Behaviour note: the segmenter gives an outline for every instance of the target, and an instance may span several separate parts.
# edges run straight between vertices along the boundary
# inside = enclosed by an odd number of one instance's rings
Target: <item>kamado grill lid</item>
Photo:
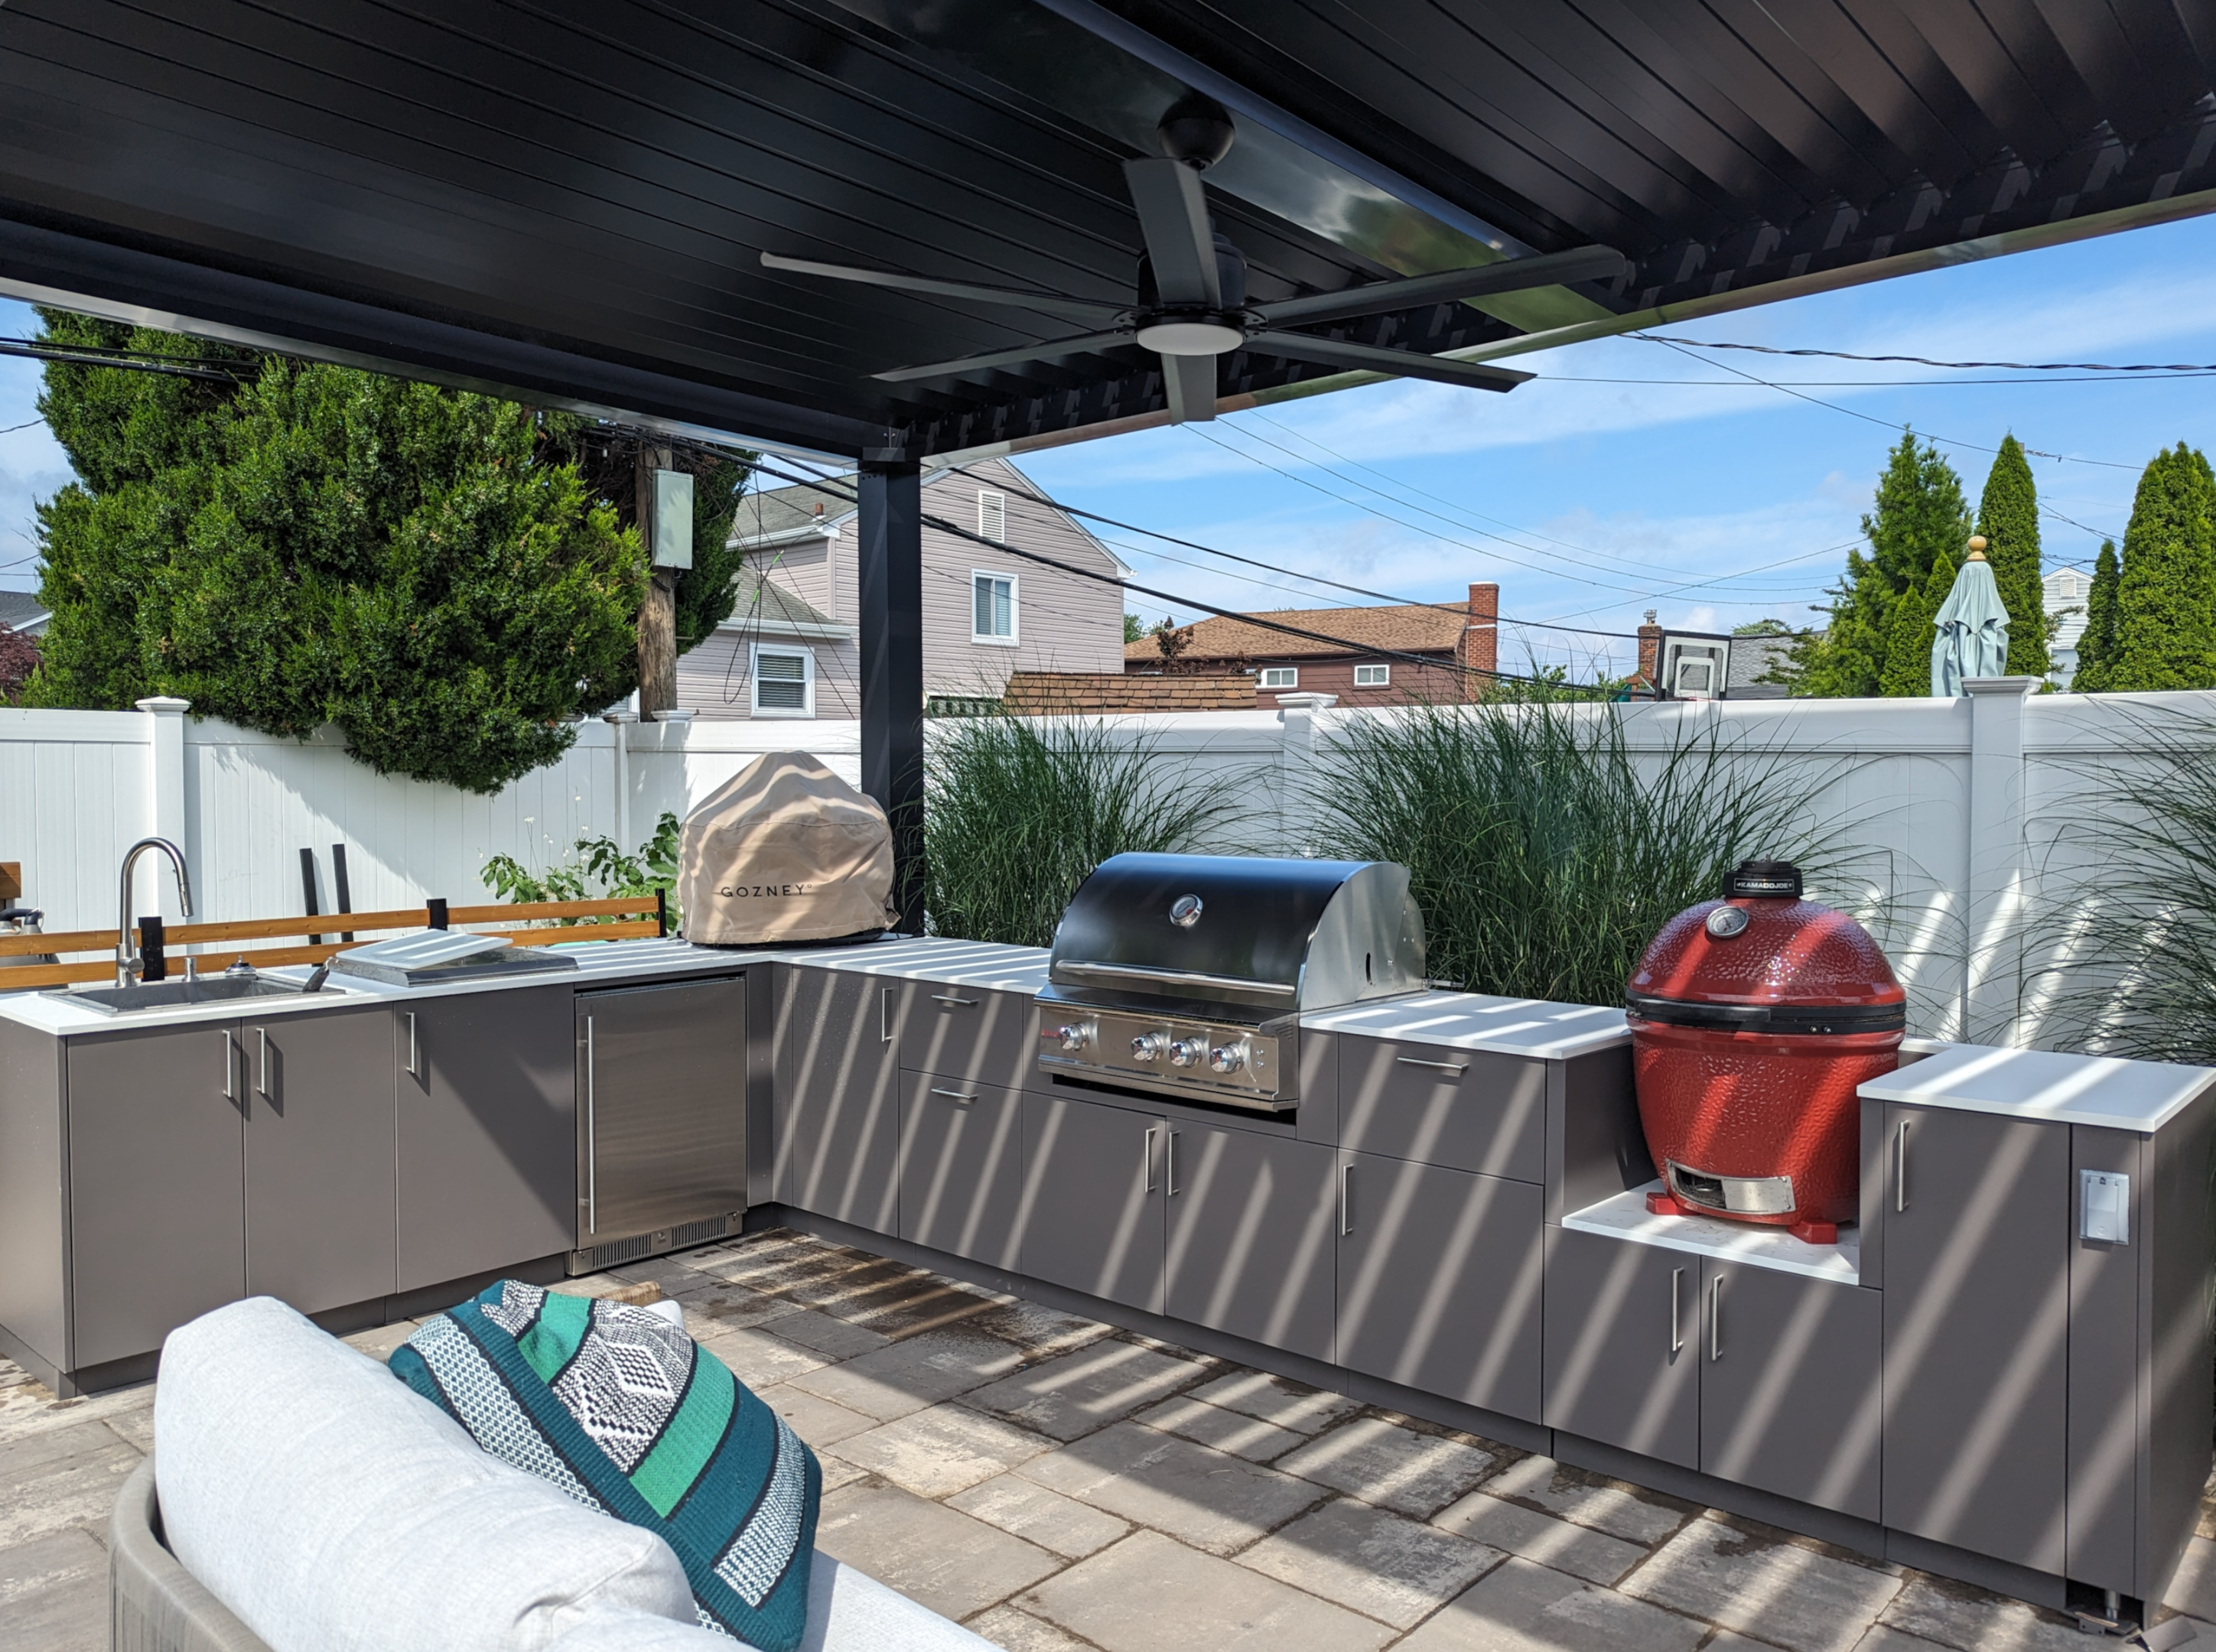
[[[1634,1017],[1664,1024],[1778,1033],[1839,1034],[1901,1030],[1905,1026],[1905,994],[1873,937],[1850,916],[1803,897],[1800,869],[1787,862],[1750,860],[1725,876],[1723,899],[1698,904],[1673,917],[1652,941],[1628,985],[1626,1005]]]

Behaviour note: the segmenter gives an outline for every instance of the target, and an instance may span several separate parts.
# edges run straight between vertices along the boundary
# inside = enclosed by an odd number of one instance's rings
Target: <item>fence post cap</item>
[[[137,700],[134,704],[139,711],[153,715],[181,715],[190,709],[191,702],[184,698],[165,696],[155,696]]]

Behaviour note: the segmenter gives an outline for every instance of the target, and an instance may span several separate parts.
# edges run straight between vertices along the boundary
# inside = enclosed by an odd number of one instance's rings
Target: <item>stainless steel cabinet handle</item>
[[[1353,1231],[1352,1219],[1353,1182],[1355,1167],[1350,1164],[1342,1167],[1340,1194],[1341,1209],[1340,1222],[1340,1234],[1342,1237],[1351,1236]]]
[[[895,989],[891,987],[881,988],[880,1008],[880,1042],[890,1042],[894,1039],[891,1026],[891,1003]]]
[[[256,1090],[266,1100],[269,1096],[269,1042],[266,1028],[256,1028],[259,1044],[259,1075]]]
[[[932,994],[934,1001],[945,1004],[963,1007],[975,1007],[979,1001],[973,998],[948,994]]]
[[[223,1060],[224,1064],[224,1097],[236,1103],[238,1100],[234,1078],[236,1054],[236,1041],[231,1032],[226,1028],[222,1034],[224,1043]]]
[[[1175,1148],[1180,1133],[1172,1129],[1167,1133],[1166,1151],[1166,1170],[1165,1186],[1166,1196],[1175,1196],[1178,1191],[1175,1175]]]
[[[417,1017],[410,1011],[406,1016],[408,1025],[409,1047],[407,1071],[409,1076],[420,1078],[417,1035]]]
[[[1906,1206],[1906,1147],[1909,1123],[1904,1120],[1897,1127],[1894,1154],[1895,1161],[1894,1170],[1896,1188],[1896,1212],[1905,1212]]]
[[[1712,1362],[1720,1360],[1721,1344],[1720,1324],[1720,1297],[1725,1277],[1719,1274],[1711,1280],[1709,1311],[1709,1357]]]
[[[973,1103],[978,1097],[978,1092],[961,1092],[934,1086],[930,1088],[929,1094],[947,1098],[965,1104]]]
[[[1149,1127],[1143,1132],[1142,1148],[1143,1191],[1149,1194],[1156,1189],[1154,1164],[1154,1148],[1156,1138],[1160,1132],[1159,1127]]]
[[[1671,1307],[1670,1315],[1671,1330],[1669,1351],[1672,1357],[1683,1350],[1684,1343],[1679,1328],[1681,1323],[1681,1309],[1680,1294],[1684,1272],[1682,1268],[1672,1269],[1671,1282]]]
[[[1403,1055],[1395,1057],[1396,1063],[1450,1072],[1458,1077],[1468,1072],[1468,1065],[1413,1058]]]
[[[594,1016],[586,1016],[586,1134],[588,1223],[588,1232],[596,1233],[596,1135],[594,1110],[595,1093],[595,1055]]]

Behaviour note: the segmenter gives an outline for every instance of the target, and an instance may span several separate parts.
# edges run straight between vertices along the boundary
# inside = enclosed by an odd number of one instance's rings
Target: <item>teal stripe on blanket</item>
[[[485,1449],[557,1484],[575,1498],[662,1535],[682,1561],[703,1620],[766,1652],[794,1652],[804,1631],[808,1578],[821,1494],[821,1465],[780,1417],[680,1329],[643,1308],[551,1294],[538,1287],[505,1280],[424,1324],[391,1358],[394,1374],[455,1416]]]

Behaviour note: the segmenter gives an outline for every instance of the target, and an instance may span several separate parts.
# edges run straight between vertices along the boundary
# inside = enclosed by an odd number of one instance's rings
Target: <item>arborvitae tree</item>
[[[2216,480],[2204,455],[2182,443],[2154,458],[2142,475],[2125,537],[2115,607],[2114,651],[2103,687],[2118,691],[2201,689],[2216,686]]]
[[[1987,539],[1986,553],[2001,599],[2010,618],[2007,673],[2044,678],[2051,667],[2048,645],[2053,629],[2046,617],[2035,485],[2023,448],[2012,434],[2006,435],[1986,481],[1979,505],[1976,531]]]
[[[1931,693],[1931,648],[1936,632],[1935,617],[1952,586],[1958,570],[1953,557],[1943,547],[1936,552],[1923,579],[1895,601],[1890,620],[1881,692],[1887,697],[1929,697]]]
[[[1932,445],[1906,432],[1892,452],[1876,492],[1874,511],[1862,519],[1871,552],[1850,551],[1844,580],[1830,592],[1830,623],[1825,634],[1800,642],[1786,671],[1799,694],[1820,697],[1868,697],[1887,692],[1888,660],[1896,631],[1894,609],[1906,598],[1920,594],[1936,560],[1944,557],[1950,569],[1972,530],[1958,476]],[[1920,617],[1923,639],[1905,669],[1921,672],[1924,687],[1904,692],[1928,693],[1930,616],[1945,593],[1943,586]]]
[[[2073,692],[2092,692],[2107,691],[2116,649],[2117,599],[2121,580],[2119,562],[2113,541],[2104,541],[2097,557],[2087,598],[2084,629],[2077,646],[2078,662],[2070,686]]]
[[[70,457],[78,478],[39,507],[43,600],[53,615],[26,700],[42,705],[119,709],[151,693],[183,695],[199,713],[294,737],[335,722],[357,757],[379,770],[489,792],[556,757],[574,741],[573,717],[621,700],[636,683],[635,623],[645,574],[638,537],[576,463],[589,432],[575,418],[430,385],[294,361],[51,311],[42,313],[47,338],[237,364],[236,384],[49,363],[39,408]],[[680,583],[680,648],[705,635],[731,605],[726,536],[742,463],[696,481],[695,587],[690,613]]]

